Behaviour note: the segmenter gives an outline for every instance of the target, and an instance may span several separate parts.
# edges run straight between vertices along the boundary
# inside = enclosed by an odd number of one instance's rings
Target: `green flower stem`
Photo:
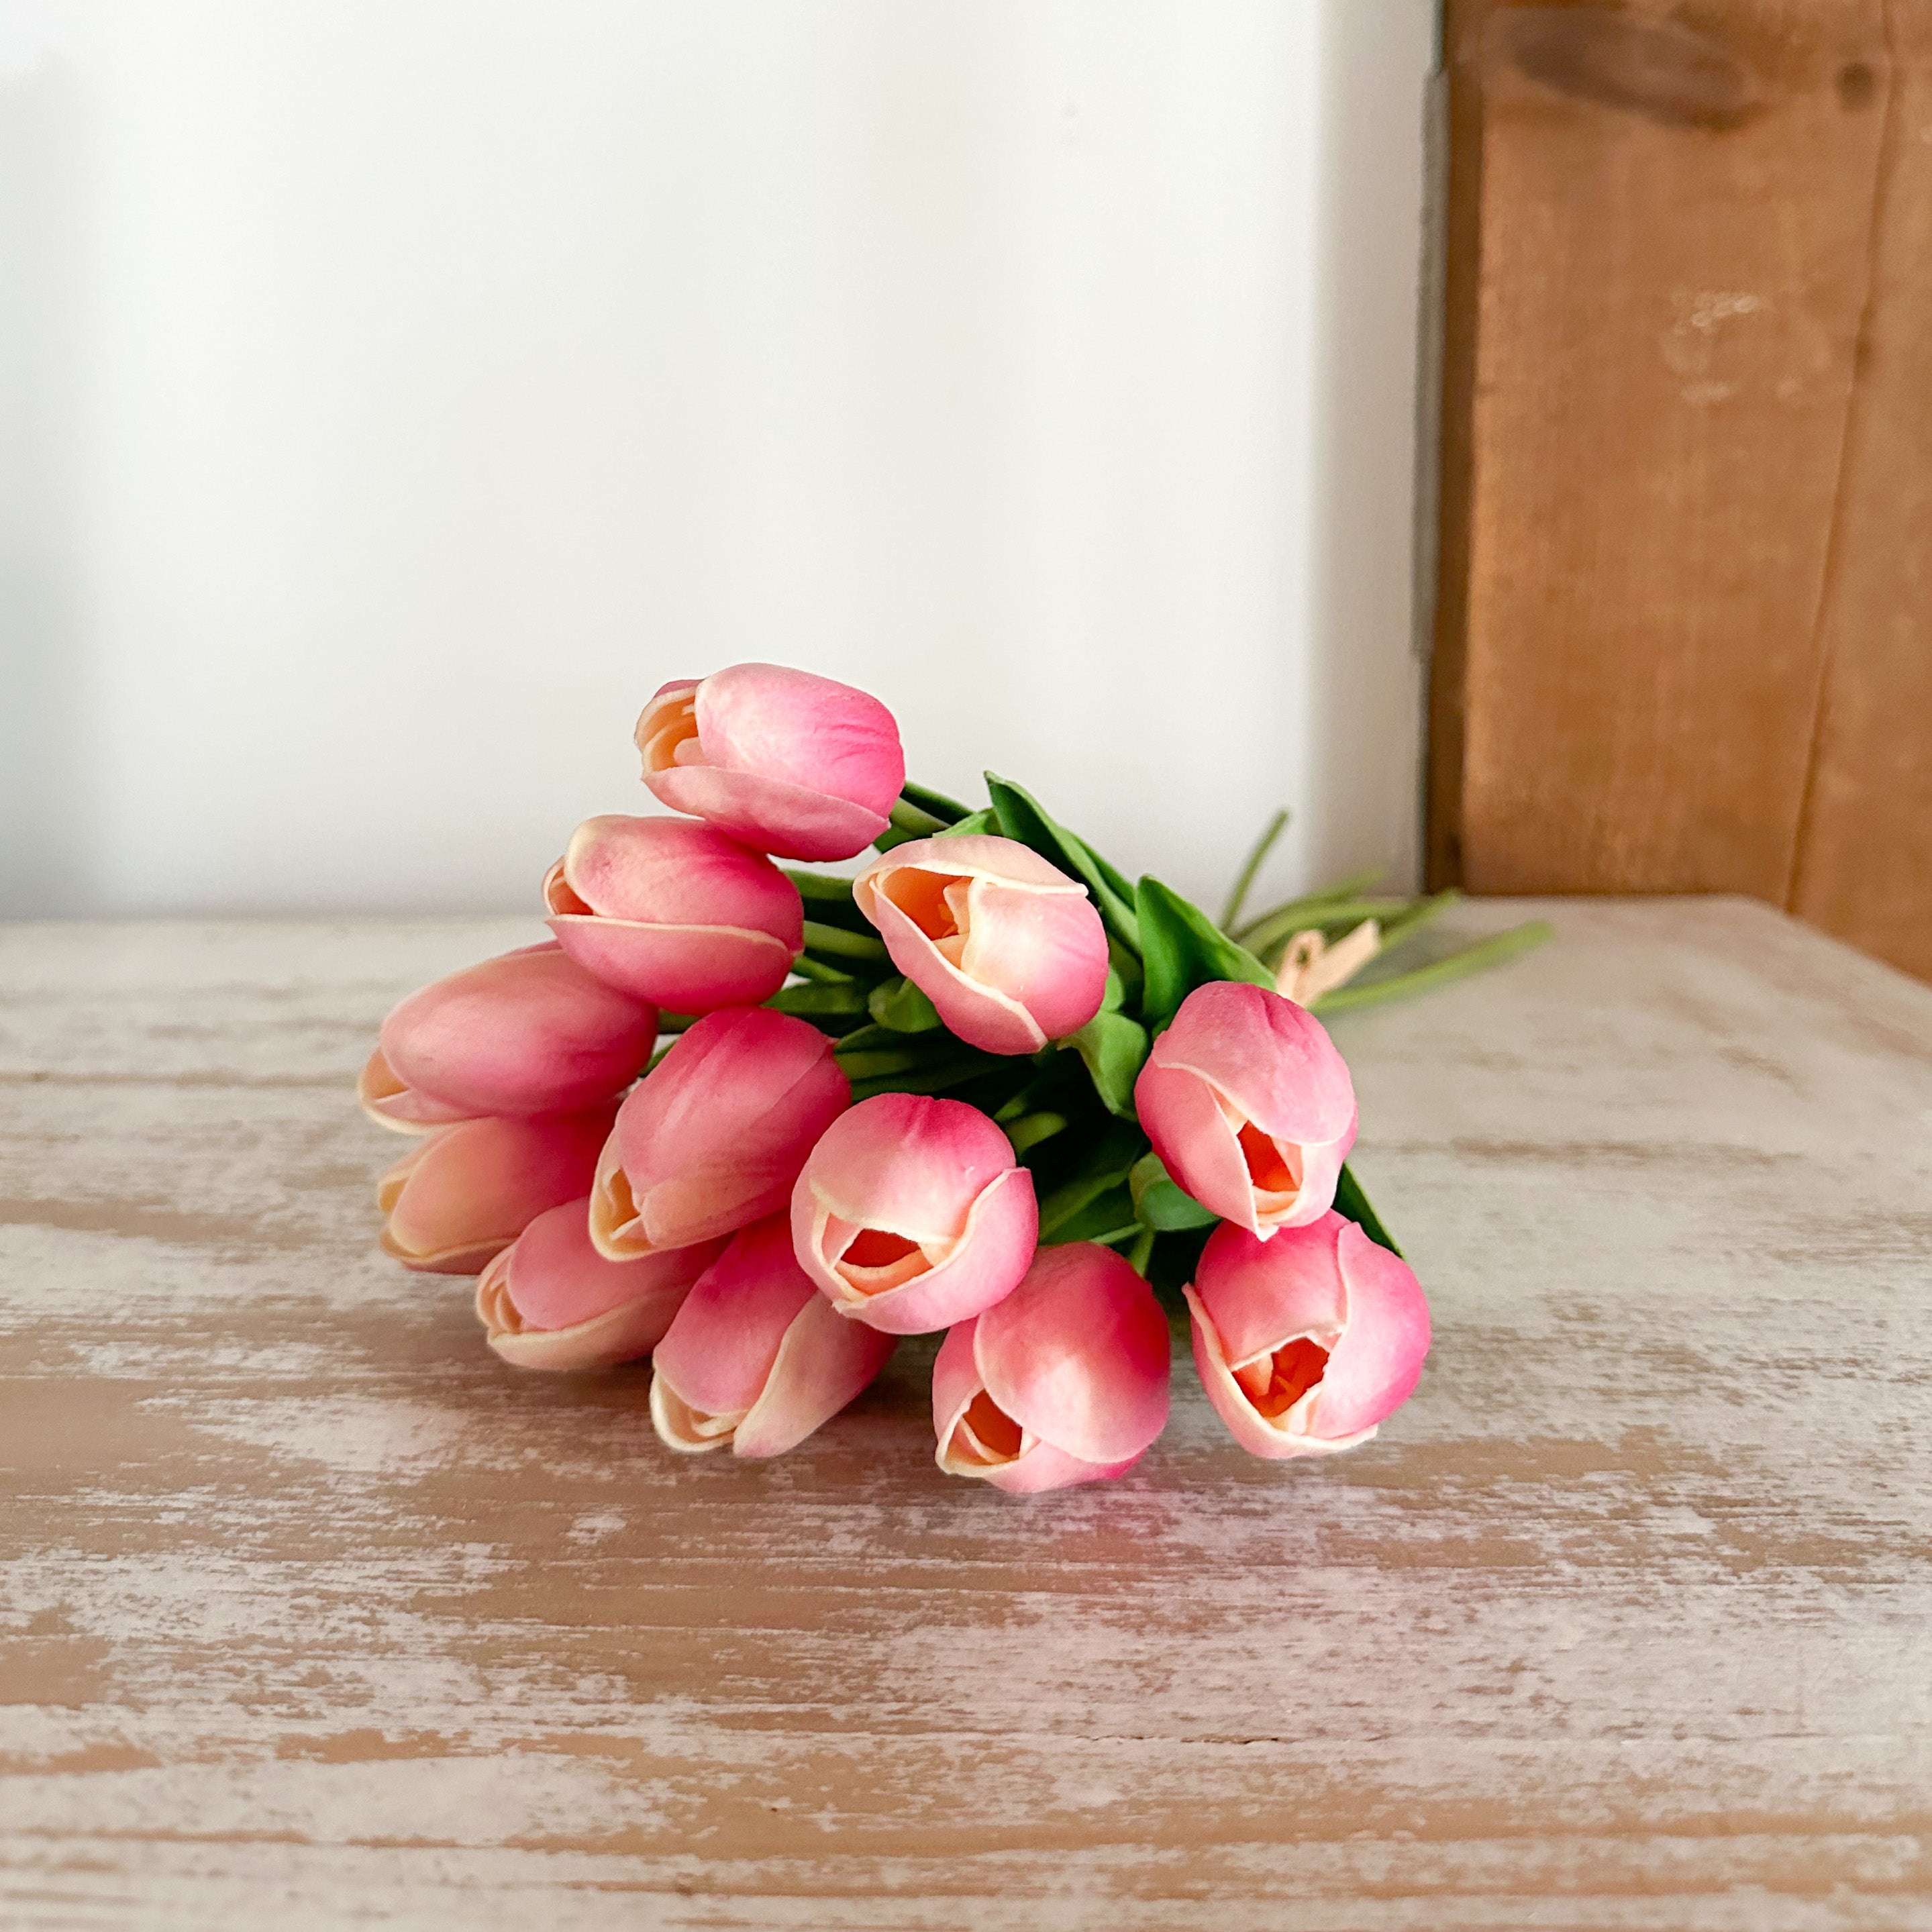
[[[804,937],[807,952],[864,962],[885,962],[889,957],[884,944],[878,938],[808,920],[804,922]]]
[[[866,988],[858,982],[848,979],[836,982],[783,988],[767,1003],[778,1011],[800,1015],[861,1015],[866,1011]]]
[[[1408,910],[1384,922],[1381,934],[1381,950],[1385,952],[1404,942],[1451,905],[1460,901],[1463,896],[1459,890],[1453,888],[1416,902]]]
[[[1156,1232],[1152,1228],[1144,1228],[1136,1238],[1126,1256],[1138,1274],[1144,1280],[1153,1252]]]
[[[1252,948],[1252,937],[1264,926],[1279,930],[1293,931],[1298,920],[1302,926],[1319,922],[1316,909],[1330,903],[1358,897],[1382,878],[1382,868],[1370,868],[1348,876],[1318,891],[1283,902],[1251,921],[1233,936]]]
[[[1289,821],[1289,813],[1283,808],[1275,813],[1250,852],[1233,885],[1219,922],[1222,931],[1232,934],[1255,878],[1266,858]]]
[[[791,969],[793,973],[806,980],[824,983],[839,983],[848,986],[857,986],[852,975],[821,962],[801,955],[794,960]]]
[[[1402,897],[1377,896],[1300,903],[1285,908],[1249,928],[1241,943],[1263,958],[1280,950],[1298,932],[1311,928],[1328,932],[1340,928],[1352,928],[1370,917],[1384,922],[1404,915],[1417,902]]]
[[[1055,1112],[1042,1111],[1023,1114],[1003,1126],[1017,1157],[1024,1156],[1031,1148],[1061,1132],[1070,1124],[1066,1116]]]
[[[912,838],[921,838],[934,836],[957,820],[944,819],[902,797],[892,807],[889,818],[892,828]]]
[[[849,878],[783,866],[779,868],[790,880],[805,901],[850,904],[853,896],[853,882]]]
[[[1425,992],[1498,964],[1542,944],[1553,935],[1553,928],[1547,921],[1534,920],[1511,928],[1419,968],[1363,984],[1352,984],[1322,996],[1310,1010],[1324,1018],[1334,1012]]]

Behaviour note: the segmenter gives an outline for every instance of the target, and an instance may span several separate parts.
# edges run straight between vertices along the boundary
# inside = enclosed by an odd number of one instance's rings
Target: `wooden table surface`
[[[1364,1450],[1328,1462],[1264,1466],[1226,1440],[1182,1357],[1168,1432],[1124,1482],[1025,1502],[939,1476],[916,1345],[856,1408],[774,1465],[672,1458],[651,1437],[638,1370],[566,1379],[519,1376],[484,1349],[464,1281],[409,1276],[376,1252],[372,1180],[395,1145],[357,1116],[349,1085],[386,1007],[410,986],[529,934],[508,921],[13,926],[0,944],[0,1924],[116,1928],[306,1924],[1444,1932],[1492,1927],[1874,1932],[1932,1922],[1932,994],[1759,908],[1726,900],[1550,904],[1554,946],[1430,999],[1338,1018],[1363,1102],[1360,1168],[1432,1294],[1437,1345],[1416,1399]],[[1460,914],[1464,931],[1522,916],[1493,902]]]

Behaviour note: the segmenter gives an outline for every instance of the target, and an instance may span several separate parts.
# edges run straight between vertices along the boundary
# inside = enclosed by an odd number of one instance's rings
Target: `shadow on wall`
[[[81,908],[90,896],[91,809],[80,730],[86,699],[80,612],[76,609],[77,471],[83,448],[77,352],[86,312],[78,247],[84,196],[79,98],[58,64],[48,62],[25,74],[0,76],[0,260],[8,264],[8,299],[0,302],[0,912],[20,907],[52,914]]]
[[[1316,641],[1311,703],[1328,728],[1312,735],[1309,788],[1309,866],[1318,881],[1356,869],[1366,851],[1390,863],[1391,884],[1406,890],[1419,878],[1421,830],[1420,724],[1426,667],[1419,648],[1393,650],[1391,638],[1421,638],[1414,620],[1416,512],[1411,494],[1390,489],[1393,452],[1414,451],[1418,414],[1414,381],[1396,379],[1414,367],[1425,209],[1415,157],[1427,104],[1413,80],[1435,31],[1430,0],[1394,0],[1394,4],[1333,7],[1324,14],[1321,91],[1323,113],[1312,464],[1317,499],[1324,505],[1311,562],[1311,634]],[[1414,254],[1364,244],[1364,237],[1414,236]],[[1392,34],[1411,38],[1416,58],[1391,64],[1388,50]],[[1334,802],[1346,799],[1352,813],[1343,823]]]

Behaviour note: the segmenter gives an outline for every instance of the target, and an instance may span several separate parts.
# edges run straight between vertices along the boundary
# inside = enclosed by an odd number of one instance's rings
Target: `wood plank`
[[[1888,0],[1893,62],[1871,300],[1864,338],[1823,628],[1824,649],[1810,788],[1800,836],[1790,903],[1800,915],[1882,958],[1932,980],[1932,4],[1927,0]]]
[[[407,1277],[374,1250],[370,1177],[392,1144],[355,1115],[348,1086],[380,1012],[409,984],[529,933],[482,922],[0,928],[0,1923],[150,1928],[332,1924],[1364,1932],[1510,1928],[1890,1932],[1932,1918],[1932,1310],[1922,1146],[1932,1105],[1932,992],[1743,902],[1560,902],[1553,946],[1428,1001],[1339,1016],[1362,1100],[1364,1172],[1432,1289],[1438,1341],[1416,1400],[1366,1448],[1310,1468],[1257,1465],[1226,1441],[1183,1360],[1169,1432],[1124,1483],[1024,1503],[947,1482],[933,1468],[919,1346],[850,1414],[772,1466],[661,1454],[643,1415],[644,1375],[520,1378],[482,1348],[462,1282]],[[1448,916],[1467,934],[1529,910],[1490,903]]]
[[[1868,277],[1870,223],[1890,78],[1881,0],[1735,0],[1690,14],[1661,0],[1622,7],[1510,8],[1466,0],[1449,13],[1453,86],[1480,101],[1479,232],[1464,474],[1445,476],[1445,499],[1467,495],[1467,584],[1455,586],[1456,545],[1445,540],[1443,623],[1462,628],[1438,670],[1454,686],[1437,704],[1438,788],[1459,792],[1460,876],[1478,890],[1743,890],[1781,902],[1788,886],[1821,658],[1820,606]],[[1438,878],[1454,872],[1444,836],[1435,854]],[[1460,748],[1443,721],[1460,708]]]

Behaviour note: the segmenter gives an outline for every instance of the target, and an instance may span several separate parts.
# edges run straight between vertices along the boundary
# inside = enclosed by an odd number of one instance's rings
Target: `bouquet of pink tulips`
[[[1201,1380],[1237,1442],[1267,1458],[1329,1453],[1363,1442],[1414,1387],[1430,1336],[1424,1294],[1346,1166],[1358,1120],[1349,1071],[1310,1005],[1436,904],[1354,899],[1358,880],[1235,926],[1264,839],[1220,925],[1151,878],[1134,885],[1018,786],[988,776],[989,805],[974,810],[907,781],[896,721],[871,695],[820,676],[756,663],[664,686],[637,726],[646,784],[678,817],[598,816],[578,827],[542,886],[554,939],[469,968],[411,995],[388,1017],[358,1090],[372,1118],[418,1139],[380,1182],[384,1249],[412,1269],[471,1274],[489,1344],[519,1367],[570,1370],[651,1357],[650,1416],[669,1448],[765,1457],[793,1448],[866,1388],[905,1335],[945,1331],[932,1372],[938,1466],[1021,1493],[1119,1475],[1159,1436],[1169,1412],[1169,1326],[1156,1290],[1184,1295]],[[774,862],[849,860],[870,845],[877,853],[851,878]]]

